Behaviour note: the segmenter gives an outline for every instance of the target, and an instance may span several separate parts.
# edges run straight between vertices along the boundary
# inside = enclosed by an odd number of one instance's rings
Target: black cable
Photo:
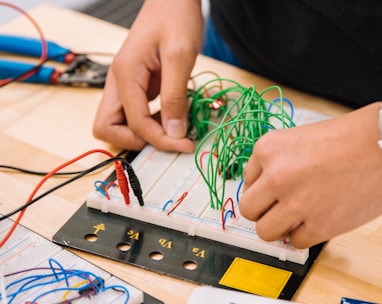
[[[34,175],[43,176],[47,175],[49,172],[31,170],[29,169],[8,165],[0,164],[0,170],[4,169],[12,171],[17,171],[22,173]],[[82,170],[78,171],[69,171],[61,172],[57,172],[52,176],[63,176],[74,175],[82,173],[82,172],[86,170]],[[118,153],[115,157],[120,157],[124,154],[128,152],[127,150],[122,150],[122,151]]]
[[[65,186],[86,175],[107,165],[115,161],[120,161],[124,165],[127,167],[131,167],[132,168],[129,162],[124,158],[119,157],[115,157],[106,160],[90,168],[83,171],[77,175],[58,185],[50,189],[29,201],[20,207],[0,217],[0,221],[4,220],[25,209],[32,205],[49,194]],[[138,197],[138,200],[141,201],[141,197]],[[134,193],[137,191],[135,189]]]
[[[46,172],[40,171],[36,171],[22,168],[8,165],[0,165],[0,169],[4,169],[21,172],[22,173],[28,174],[42,176],[44,176],[48,173]],[[55,173],[54,176],[59,176],[80,174],[83,170],[79,171],[76,171],[60,172]]]

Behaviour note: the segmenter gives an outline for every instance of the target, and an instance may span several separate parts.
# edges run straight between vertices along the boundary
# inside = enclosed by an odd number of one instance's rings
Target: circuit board
[[[237,202],[240,195],[240,180],[228,180],[225,185],[225,196],[232,198],[232,202],[222,209],[211,208],[209,190],[194,163],[203,161],[191,154],[165,153],[148,146],[137,155],[128,155],[129,159],[140,181],[143,190],[144,206],[140,205],[136,197],[131,192],[130,203],[126,204],[117,187],[109,187],[107,195],[97,187],[90,194],[81,208],[54,237],[54,241],[59,243],[172,276],[198,283],[241,290],[265,296],[283,299],[291,299],[320,252],[324,244],[303,250],[295,249],[286,239],[275,242],[264,242],[257,236],[255,224],[242,217],[237,207]],[[297,125],[327,118],[310,111],[296,110]],[[253,279],[261,275],[261,284],[262,288],[249,286],[245,282],[248,269],[252,271]],[[117,178],[112,174],[105,182],[113,182]]]
[[[2,298],[5,293],[12,298],[8,298],[9,302],[18,303],[30,303],[31,300],[42,295],[39,299],[37,303],[62,303],[63,297],[67,289],[65,280],[59,281],[49,284],[47,279],[52,270],[49,266],[49,261],[55,261],[69,272],[82,271],[85,273],[93,273],[99,277],[104,281],[105,286],[115,285],[122,286],[128,294],[122,292],[114,291],[103,292],[91,297],[89,296],[75,300],[75,303],[125,303],[127,295],[129,304],[158,304],[163,303],[129,284],[105,271],[93,264],[66,250],[19,224],[10,238],[0,252],[0,274],[3,280],[1,283],[0,293],[1,303],[9,303]],[[0,228],[0,236],[3,237],[14,223],[10,220],[4,220]],[[84,278],[74,276],[69,279],[69,275],[66,282],[73,286],[82,282]],[[74,290],[67,296],[68,304],[70,298],[77,294]],[[39,277],[48,276],[39,283]],[[20,289],[23,291],[18,290],[20,284],[24,286]],[[28,284],[28,276],[31,276],[30,282]]]
[[[209,190],[194,163],[194,155],[162,152],[155,149],[151,146],[147,146],[143,151],[139,153],[132,163],[134,169],[140,181],[144,195],[144,206],[140,206],[135,196],[131,192],[130,199],[131,203],[127,206],[117,186],[110,189],[108,198],[99,191],[95,190],[87,197],[87,206],[108,213],[112,213],[139,220],[186,233],[191,236],[198,236],[276,257],[284,261],[286,260],[301,264],[305,263],[309,255],[309,249],[296,249],[287,242],[282,240],[270,243],[261,240],[256,233],[255,224],[241,216],[237,207],[237,201],[229,210],[234,210],[235,216],[226,216],[223,210],[210,208],[210,201]],[[226,197],[236,198],[240,181],[228,181],[226,185]]]

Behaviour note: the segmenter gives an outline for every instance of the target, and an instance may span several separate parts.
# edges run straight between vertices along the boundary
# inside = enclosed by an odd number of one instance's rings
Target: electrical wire
[[[0,164],[0,170],[3,169],[9,171],[13,171],[32,175],[43,176],[49,173],[50,172],[44,171],[40,171],[28,169],[10,165],[2,164]],[[79,170],[77,171],[73,171],[57,172],[52,176],[66,176],[79,174],[83,172],[85,170]],[[123,150],[114,157],[118,158],[129,152],[127,150]]]
[[[17,225],[21,220],[27,208],[42,198],[56,190],[102,167],[107,165],[112,162],[114,162],[115,166],[122,164],[129,176],[134,193],[137,197],[140,203],[143,204],[142,192],[139,181],[132,168],[130,164],[126,159],[122,158],[118,158],[114,157],[111,153],[105,150],[95,149],[84,153],[64,163],[51,171],[43,177],[32,192],[28,198],[26,203],[22,206],[5,215],[0,217],[0,221],[5,219],[19,212],[20,213],[7,233],[0,243],[0,247],[2,247],[13,233]],[[57,172],[69,165],[93,153],[102,153],[107,155],[111,158],[106,160],[101,163],[96,165],[89,169],[85,170],[68,180],[67,180],[36,197],[34,197],[37,192],[44,183],[52,176]]]
[[[4,215],[0,216],[0,221],[4,220],[31,206],[46,196],[63,187],[94,171],[99,169],[112,163],[115,161],[124,161],[124,159],[122,158],[110,158],[88,169],[81,171],[80,173],[73,177],[53,187],[42,193],[38,196],[28,201],[23,205]]]
[[[47,42],[41,29],[37,22],[25,11],[19,7],[13,4],[6,2],[0,1],[0,6],[4,6],[8,7],[17,11],[26,17],[33,25],[37,31],[39,35],[41,42],[42,48],[40,58],[39,60],[40,62],[37,66],[16,78],[19,80],[23,80],[29,77],[38,71],[39,67],[44,63],[47,58],[47,52],[48,54],[47,46]],[[14,81],[12,77],[8,79],[4,79],[0,80],[0,88]]]
[[[225,196],[226,182],[231,179],[243,178],[243,167],[251,155],[253,147],[259,138],[271,130],[294,127],[293,117],[294,113],[292,103],[283,97],[281,88],[277,86],[271,86],[259,93],[254,86],[245,87],[233,80],[222,78],[217,78],[208,81],[199,87],[190,89],[188,96],[190,100],[189,121],[189,137],[199,140],[195,155],[195,163],[209,189],[211,208],[216,209],[222,209],[226,200]],[[276,91],[279,97],[272,100],[268,99],[265,95],[272,91]]]
[[[10,280],[14,276],[20,277],[20,274],[33,273],[33,274],[19,278],[15,280],[11,280],[7,285],[2,287],[0,298],[2,302],[11,304],[27,293],[35,297],[27,303],[36,304],[42,298],[53,293],[62,293],[62,301],[58,302],[68,304],[83,298],[90,298],[99,294],[102,292],[106,292],[110,289],[120,293],[123,292],[125,296],[123,303],[128,303],[130,296],[129,290],[124,285],[105,285],[104,279],[89,271],[77,269],[66,269],[55,259],[49,258],[49,267],[42,267],[26,269],[12,273],[2,275]],[[79,294],[71,298],[67,298],[70,293],[75,291]]]

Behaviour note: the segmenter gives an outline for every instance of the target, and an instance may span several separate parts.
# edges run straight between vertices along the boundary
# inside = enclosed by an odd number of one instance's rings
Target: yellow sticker
[[[263,296],[274,298],[278,298],[289,279],[292,274],[292,272],[277,268],[240,258],[235,258],[219,282],[219,284],[239,290]]]

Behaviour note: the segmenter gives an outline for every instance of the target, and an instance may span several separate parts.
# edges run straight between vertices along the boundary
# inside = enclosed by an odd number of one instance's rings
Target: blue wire
[[[97,294],[98,292],[104,288],[103,280],[94,274],[90,272],[79,270],[65,270],[61,264],[54,259],[50,259],[49,262],[50,267],[46,269],[53,272],[48,274],[42,275],[34,275],[19,279],[7,285],[6,290],[18,284],[23,283],[16,291],[7,295],[10,299],[9,303],[11,304],[19,295],[29,290],[45,286],[52,284],[56,284],[65,280],[66,286],[65,288],[60,288],[45,292],[36,296],[32,303],[36,302],[39,298],[53,292],[62,291],[73,290],[78,291],[86,289],[84,288],[92,287]],[[73,277],[79,277],[86,280],[90,282],[85,287],[83,286],[77,288],[73,288],[69,286],[69,279]],[[93,277],[101,284],[95,284],[91,283]],[[54,266],[55,263],[58,266],[59,272]],[[43,281],[50,278],[54,278],[51,280]],[[40,283],[36,284],[33,283],[40,281]],[[126,290],[125,288],[122,289]]]
[[[236,204],[235,208],[237,206],[239,202],[239,198],[240,192],[244,182],[244,179],[242,179],[239,184],[237,189],[236,198]]]
[[[97,185],[100,184],[105,185],[109,184],[105,181],[98,180],[94,182],[94,186],[98,192],[99,192],[104,196],[106,197],[107,196],[105,191],[99,186]]]
[[[55,274],[40,275],[34,276],[30,276],[16,281],[8,285],[6,289],[10,288],[12,284],[13,285],[18,283],[29,279],[30,281],[18,288],[18,290],[7,296],[11,296],[13,298],[8,302],[10,303],[19,295],[24,292],[40,287],[43,287],[51,284],[58,283],[62,281],[68,282],[68,278],[73,277],[79,277],[83,279],[89,280],[89,275],[83,275],[85,274],[89,274],[92,276],[96,277],[94,274],[82,271],[73,271],[69,270],[69,271],[64,270],[63,272],[55,272]],[[54,276],[56,279],[48,281],[39,283],[25,288],[27,285],[39,280],[43,281],[43,280]],[[68,286],[63,290],[80,290],[84,288],[84,287],[79,288],[75,289],[69,289],[72,288]],[[64,274],[64,278],[60,278],[58,277]],[[52,291],[59,291],[56,289]]]
[[[291,110],[291,112],[290,116],[291,120],[290,127],[293,127],[292,123],[294,116],[294,108],[292,102],[288,99],[284,97],[282,98],[279,97],[279,98],[274,99],[273,101],[268,107],[267,111],[270,112],[271,108],[275,105],[274,104],[282,100],[283,101],[285,101],[289,106]]]
[[[126,296],[126,300],[125,300],[124,304],[127,304],[129,300],[130,296],[130,294],[127,288],[121,285],[109,285],[111,286],[104,287],[102,291],[103,292],[104,292],[109,289],[123,289],[123,292],[124,290]]]
[[[54,272],[46,275],[39,275],[29,276],[13,282],[9,284],[6,288],[8,289],[13,286],[20,282],[27,281],[23,286],[13,293],[7,296],[12,298],[7,302],[11,304],[14,301],[16,297],[22,293],[34,288],[41,287],[51,284],[56,283],[63,281],[67,282],[72,277],[79,277],[86,280],[90,281],[93,277],[100,283],[100,287],[96,284],[89,283],[84,286],[74,288],[67,286],[63,288],[58,288],[48,291],[42,293],[36,296],[30,303],[37,303],[38,299],[47,295],[53,293],[61,291],[80,291],[90,287],[94,288],[96,294],[101,291],[105,291],[109,289],[122,289],[126,296],[124,303],[127,304],[130,298],[130,294],[127,288],[121,285],[117,285],[105,286],[101,278],[90,272],[84,271],[72,270],[68,270],[58,271],[50,266],[50,269]],[[52,280],[33,285],[26,288],[25,287],[30,284],[36,281],[45,279],[48,278],[55,278]],[[52,260],[50,265],[52,266],[54,262],[61,266],[56,260]]]
[[[228,216],[229,214],[232,219],[233,213],[231,210],[227,210],[224,217],[224,222],[225,224]]]
[[[53,263],[57,265],[59,268],[60,269],[64,272],[65,272],[65,270],[63,266],[56,260],[52,258],[50,258],[49,261],[49,265],[52,271],[56,278],[56,280],[58,280],[58,276],[56,274],[56,270],[53,266]],[[65,275],[66,286],[69,286],[69,283]]]
[[[174,201],[171,199],[169,199],[164,205],[162,209],[162,211],[165,211],[168,205]]]
[[[57,280],[49,281],[44,283],[40,283],[29,286],[27,286],[35,282],[46,279],[48,277],[50,277],[54,275],[52,274],[48,275],[29,276],[23,279],[18,280],[7,286],[6,289],[8,289],[14,285],[23,282],[21,281],[30,280],[18,288],[15,292],[7,295],[12,298],[9,302],[10,303],[19,295],[24,292],[31,290],[38,287],[43,287],[43,286],[52,284],[57,282]]]

